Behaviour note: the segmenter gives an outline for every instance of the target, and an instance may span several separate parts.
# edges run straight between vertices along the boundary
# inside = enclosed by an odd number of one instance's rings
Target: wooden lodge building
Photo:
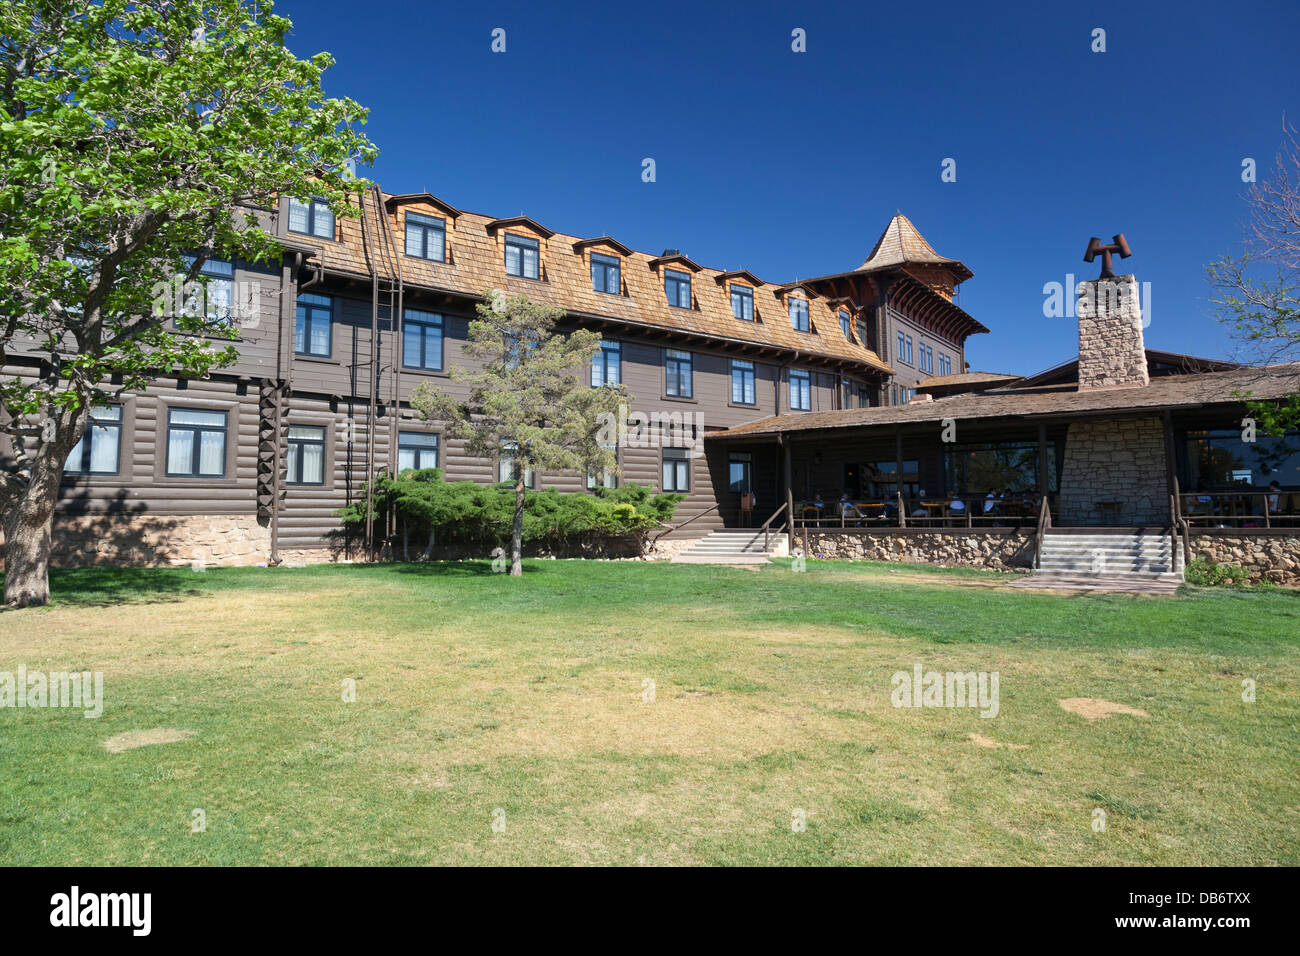
[[[361,542],[343,535],[336,510],[358,499],[368,475],[395,468],[441,466],[449,479],[490,483],[512,477],[512,462],[477,459],[409,409],[410,390],[423,381],[453,387],[447,369],[469,361],[462,351],[475,305],[490,288],[564,308],[569,322],[599,331],[605,344],[588,374],[593,385],[626,385],[633,413],[677,415],[695,428],[695,443],[617,448],[622,479],[687,494],[664,540],[686,540],[744,525],[785,532],[818,553],[1004,565],[1041,564],[1044,541],[1068,530],[1151,536],[1169,551],[1167,573],[1208,535],[1219,534],[1231,551],[1261,549],[1258,570],[1300,574],[1294,526],[1300,498],[1300,438],[1240,442],[1243,388],[1263,398],[1300,390],[1300,366],[1255,370],[1144,349],[1140,324],[1127,314],[1080,315],[1080,359],[1031,378],[971,372],[964,356],[967,336],[989,330],[959,306],[958,286],[973,274],[962,262],[939,255],[905,216],[895,215],[858,268],[784,284],[700,265],[675,248],[651,256],[609,237],[566,236],[524,216],[501,219],[461,210],[428,193],[392,195],[371,187],[355,199],[360,215],[336,219],[323,202],[284,201],[265,223],[284,244],[278,264],[209,263],[209,300],[241,301],[237,363],[203,380],[165,381],[101,410],[69,460],[54,529],[55,564],[203,562],[210,565],[364,557]],[[597,480],[578,474],[539,474],[532,484],[580,493]],[[39,354],[4,369],[4,375],[33,375]]]

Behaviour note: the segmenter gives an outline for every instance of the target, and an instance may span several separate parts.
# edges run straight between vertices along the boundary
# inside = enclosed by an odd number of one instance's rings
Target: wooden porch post
[[[1174,497],[1176,488],[1175,481],[1176,464],[1175,455],[1175,443],[1172,422],[1172,414],[1169,409],[1165,409],[1162,414],[1164,435],[1167,488],[1167,493],[1170,503],[1170,520],[1171,526],[1176,526],[1177,520],[1177,512],[1179,504]]]
[[[793,502],[792,479],[791,444],[788,436],[781,434],[778,439],[783,455],[783,466],[788,522],[788,553],[793,555],[794,545],[795,528],[794,521],[795,517]]]
[[[1046,500],[1049,492],[1046,429],[1046,424],[1040,422],[1038,429],[1038,483],[1040,495]]]
[[[903,454],[902,449],[901,426],[896,426],[895,432],[896,442],[896,491],[900,504],[900,526],[905,525],[905,498],[903,486]]]

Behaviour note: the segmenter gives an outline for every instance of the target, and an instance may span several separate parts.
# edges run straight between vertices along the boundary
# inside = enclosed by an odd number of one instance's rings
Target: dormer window
[[[538,239],[507,233],[505,237],[505,267],[508,275],[532,279],[539,279],[540,245]]]
[[[847,310],[839,310],[839,318],[842,330],[845,338],[851,340],[852,336],[851,329],[851,317]]]
[[[591,263],[591,272],[593,291],[616,295],[621,294],[621,270],[619,258],[594,252],[590,255]]]
[[[288,231],[333,240],[335,236],[335,227],[334,216],[325,200],[314,197],[306,202],[291,198],[288,201],[289,210]]]
[[[667,301],[672,306],[687,309],[691,308],[691,276],[687,273],[665,269],[664,274],[664,284]]]
[[[806,332],[810,331],[809,306],[808,300],[792,296],[788,301],[788,311],[792,328],[797,331]]]
[[[738,319],[754,322],[753,289],[747,286],[733,283],[730,287],[730,298],[733,315]]]
[[[441,262],[445,261],[446,219],[409,212],[405,214],[405,255],[412,257]]]

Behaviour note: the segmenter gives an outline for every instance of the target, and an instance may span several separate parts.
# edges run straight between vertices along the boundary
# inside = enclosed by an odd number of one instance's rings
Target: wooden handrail
[[[1041,500],[1036,533],[1034,566],[1036,570],[1040,568],[1041,562],[1041,554],[1045,532],[1051,524],[1051,513],[1048,493],[1044,493]]]
[[[700,518],[704,516],[720,509],[720,502],[705,510],[698,513],[679,525],[666,525],[666,529],[654,538],[652,543],[657,543],[658,540],[666,534],[683,528]]]
[[[763,524],[760,529],[764,532],[764,545],[763,549],[766,554],[768,547],[769,533],[771,523],[787,509],[788,502],[782,504]]]

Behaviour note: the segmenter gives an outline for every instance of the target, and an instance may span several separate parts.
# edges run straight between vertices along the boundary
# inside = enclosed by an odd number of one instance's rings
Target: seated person
[[[966,514],[966,503],[959,497],[954,495],[948,505],[948,510],[951,515],[960,516]]]
[[[993,516],[1001,513],[1000,504],[1003,497],[993,489],[990,489],[986,495],[983,506],[983,512],[985,516]]]
[[[1255,514],[1263,514],[1263,508],[1267,508],[1268,514],[1275,515],[1279,513],[1281,500],[1281,491],[1279,483],[1276,480],[1271,482],[1268,488],[1268,492],[1264,498],[1262,506],[1254,511]]]
[[[926,497],[926,492],[923,488],[918,491],[918,497],[916,505],[912,513],[913,516],[922,517],[927,517],[930,511],[923,505]]]
[[[845,491],[841,496],[838,505],[841,516],[845,518],[852,517],[859,519],[858,523],[860,527],[861,520],[864,516],[855,503],[851,501]]]

